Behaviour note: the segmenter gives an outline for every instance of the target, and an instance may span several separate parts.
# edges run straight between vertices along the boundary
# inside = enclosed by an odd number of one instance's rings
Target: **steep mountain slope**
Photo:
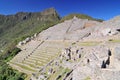
[[[20,12],[14,15],[10,15],[6,16],[2,15],[0,17],[0,49],[3,49],[13,41],[20,38],[32,35],[35,33],[39,32],[53,25],[59,21],[60,19],[59,15],[57,13],[54,8],[50,8],[50,9],[45,10],[42,12],[31,13],[29,12],[30,13],[26,12]]]
[[[26,74],[24,74],[12,69],[7,63],[10,59],[11,60],[18,52],[22,51],[20,49],[16,47],[16,43],[17,43],[25,38],[34,34],[42,31],[43,30],[48,28],[57,23],[60,19],[59,15],[57,13],[54,8],[51,8],[47,9],[42,12],[33,13],[27,12],[20,12],[14,15],[10,15],[4,16],[6,15],[0,15],[0,80],[24,80],[24,79],[26,76]]]

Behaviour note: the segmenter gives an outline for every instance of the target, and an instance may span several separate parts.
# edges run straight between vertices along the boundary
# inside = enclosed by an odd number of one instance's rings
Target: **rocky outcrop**
[[[19,46],[25,45],[26,44],[32,40],[36,39],[36,38],[38,34],[39,33],[35,33],[33,36],[29,37],[28,37],[24,40],[19,42],[18,45]]]

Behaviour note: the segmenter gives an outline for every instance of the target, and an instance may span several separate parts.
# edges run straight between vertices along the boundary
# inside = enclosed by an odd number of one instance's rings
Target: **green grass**
[[[0,69],[0,80],[24,80],[25,79],[27,75],[24,74],[17,71],[18,70],[14,70],[9,66],[7,66],[9,65],[4,62],[4,64],[0,63],[1,68]],[[2,64],[2,65],[1,66],[1,64]]]
[[[20,49],[15,47],[15,49],[14,47],[11,51],[9,50],[6,55],[0,56],[0,80],[18,80],[21,79],[19,80],[24,80],[26,76],[26,74],[21,73],[16,70],[14,70],[6,63],[9,61],[20,51]]]
[[[60,67],[58,68],[57,66],[56,70],[55,67],[54,70],[55,70],[57,71],[53,74],[52,74],[48,80],[54,80],[58,78],[60,75],[61,77],[57,80],[63,80],[63,79],[66,75],[67,73],[71,71],[71,70],[67,68]]]
[[[95,46],[99,44],[101,42],[78,42],[77,45],[82,46]]]
[[[63,67],[59,67],[61,68],[57,69],[57,71],[53,74],[50,76],[49,80],[53,80],[57,78],[59,75],[60,73],[61,75],[61,72],[65,69]]]
[[[44,62],[38,61],[40,62],[42,63],[40,63],[34,62],[29,60],[28,62],[35,63],[36,66],[42,66],[46,63]],[[33,65],[31,64],[31,66],[35,66]],[[37,61],[39,60],[35,60]],[[46,62],[47,64],[47,61]]]
[[[11,63],[24,69],[29,71],[36,72],[36,70],[34,70],[26,66],[19,64],[11,62],[9,63]]]
[[[85,80],[91,80],[91,78],[89,76],[84,79]]]
[[[36,65],[43,66],[43,65],[48,63],[49,62],[54,58],[55,58],[55,55],[50,57],[49,55],[49,58],[45,60],[46,59],[34,58],[36,57],[30,59],[36,61],[42,62],[40,63],[35,62],[33,63],[36,63]],[[29,60],[28,62],[33,62]]]
[[[120,43],[120,39],[109,39],[109,42],[116,43]]]
[[[30,63],[24,62],[22,63],[25,64],[26,64],[34,68],[36,68],[36,65]],[[37,65],[38,65],[38,64],[37,63]]]
[[[84,14],[83,14],[74,13],[70,14],[66,16],[61,19],[61,22],[67,20],[71,19],[75,16],[78,18],[84,19],[93,20],[101,22],[104,20],[100,19],[96,19]]]
[[[67,68],[63,70],[61,74],[61,78],[57,79],[59,80],[63,80],[67,73],[69,73],[71,70]]]

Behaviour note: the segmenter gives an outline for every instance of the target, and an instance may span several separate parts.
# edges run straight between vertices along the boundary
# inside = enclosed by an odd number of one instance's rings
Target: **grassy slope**
[[[50,15],[41,15],[39,12],[39,14],[37,13],[33,13],[35,14],[31,14],[33,15],[28,17],[31,17],[25,20],[19,20],[19,17],[17,21],[17,18],[10,18],[10,20],[7,20],[9,21],[5,20],[6,21],[8,22],[4,22],[0,27],[1,32],[0,37],[0,42],[1,46],[0,44],[0,49],[5,49],[5,47],[9,45],[12,41],[16,40],[20,40],[24,37],[30,36],[37,32],[41,32],[43,30],[48,28],[53,25],[59,20],[57,16],[52,16],[52,14]],[[39,21],[37,18],[40,18]],[[44,20],[40,20],[41,19],[46,19]]]
[[[71,19],[75,16],[82,19],[94,20],[97,21],[102,22],[104,20],[100,19],[92,18],[92,17],[84,14],[80,14],[74,13],[72,14],[70,14],[62,18],[61,21],[63,21]]]

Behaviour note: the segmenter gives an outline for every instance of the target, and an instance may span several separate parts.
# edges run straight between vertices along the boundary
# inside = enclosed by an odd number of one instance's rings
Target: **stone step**
[[[40,49],[38,49],[34,52],[43,52],[44,53],[49,51],[50,52],[55,52],[60,50],[56,49],[52,49],[54,48],[49,49],[45,48],[44,50]]]
[[[43,61],[41,62],[45,61],[49,61],[55,58],[57,56],[55,55],[51,56],[47,57],[49,58],[40,57],[42,58],[38,57],[30,57],[28,58],[32,59],[39,61]]]
[[[31,74],[36,72],[37,71],[32,71],[28,69],[25,69],[13,63],[9,63],[10,66],[12,66],[12,68],[16,69],[21,72],[28,74]]]
[[[29,60],[34,60],[35,62],[38,61],[42,63],[49,61],[48,60],[37,58],[29,57]]]
[[[38,52],[40,53],[36,53],[32,55],[39,55],[44,56],[48,56],[56,54],[56,52],[53,52],[49,53],[51,52],[42,53]]]
[[[46,61],[40,60],[30,59],[25,61],[32,62],[33,62],[35,65],[37,60],[37,64],[40,66],[42,66],[48,64],[46,63],[50,61],[46,60]]]
[[[48,51],[44,52],[34,52],[34,55],[48,55],[48,56],[52,54],[55,54],[59,51]]]
[[[42,57],[43,58],[35,57],[30,57],[27,59],[32,60],[36,61],[34,62],[39,61],[48,61],[50,59],[48,58],[46,59]]]
[[[34,65],[38,64],[36,65],[39,66],[39,67],[43,65],[40,65],[44,63],[38,61],[36,62],[35,60],[31,60],[27,59],[26,61],[25,59],[25,62],[32,63]]]
[[[35,63],[31,63],[31,62],[25,60],[23,63],[24,64],[26,64],[34,68],[37,68],[37,65]]]
[[[13,67],[18,70],[24,72],[27,71],[28,72],[28,71],[33,73],[39,71],[38,69],[35,69],[35,68],[30,67],[29,65],[23,64],[22,63],[12,62],[9,63],[10,65],[15,65],[11,67]],[[15,66],[15,67],[14,66]],[[18,68],[17,68],[18,67]],[[25,71],[24,70],[25,70]],[[27,74],[28,74],[28,73]]]
[[[16,62],[12,62],[12,63],[21,67],[22,68],[27,69],[31,71],[37,71],[40,70],[33,67],[29,66],[31,65],[21,63],[19,62],[20,63]]]
[[[45,55],[43,54],[41,55],[31,55],[30,57],[40,59],[49,59],[49,56],[52,57],[53,55],[54,54],[50,55]],[[15,59],[12,59],[15,61],[24,60],[24,57],[26,60],[26,57],[20,56],[19,57],[15,57]],[[28,57],[29,59],[29,56],[27,56]]]
[[[53,56],[51,55],[52,56],[47,56],[37,55],[33,55],[28,58],[32,58],[43,59],[49,59],[49,57]]]

